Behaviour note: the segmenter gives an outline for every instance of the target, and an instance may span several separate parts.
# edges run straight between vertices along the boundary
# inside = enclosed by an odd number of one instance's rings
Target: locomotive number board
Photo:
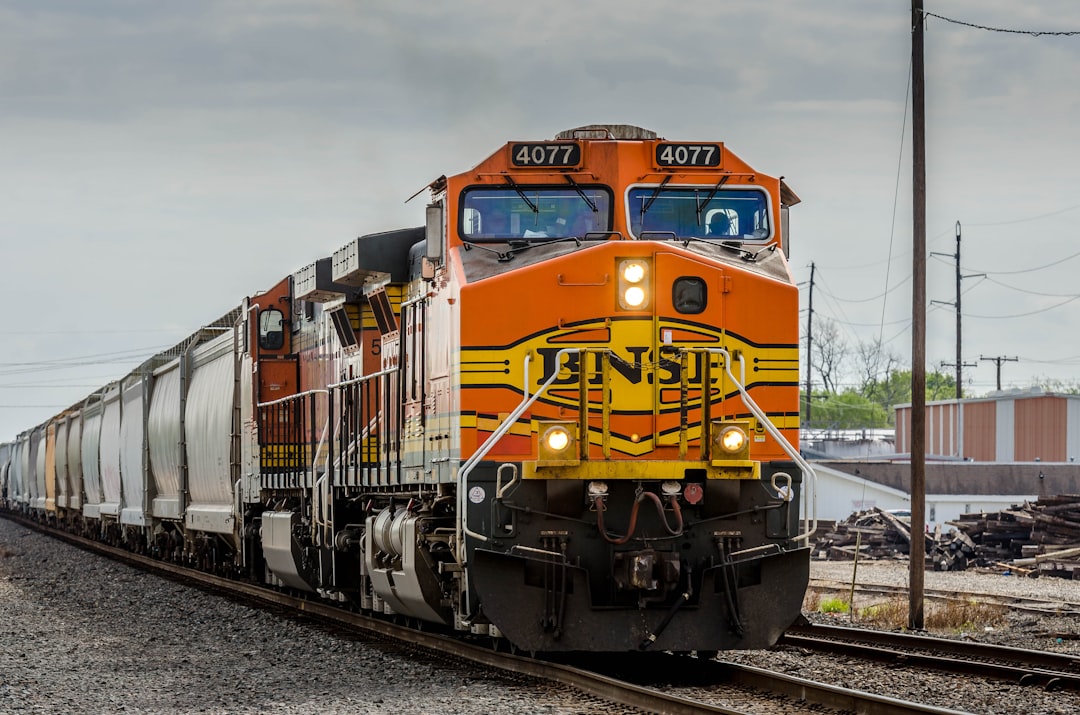
[[[582,152],[581,145],[576,142],[559,142],[555,143],[517,143],[511,144],[511,161],[513,166],[520,167],[575,167],[581,164],[582,158]]]
[[[680,166],[703,167],[719,167],[721,158],[721,145],[714,144],[664,143],[656,143],[655,150],[655,159],[656,165],[661,167]]]

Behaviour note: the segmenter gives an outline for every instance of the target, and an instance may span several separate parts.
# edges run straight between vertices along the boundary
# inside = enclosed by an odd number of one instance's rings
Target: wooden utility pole
[[[963,363],[962,358],[962,317],[961,300],[962,292],[961,287],[963,278],[980,276],[986,274],[976,274],[965,276],[961,274],[961,223],[956,221],[956,252],[952,254],[945,254],[931,251],[930,255],[948,256],[955,260],[956,289],[955,302],[951,303],[943,301],[930,301],[934,303],[946,304],[955,308],[956,316],[956,358],[955,363],[940,362],[942,367],[954,367],[956,371],[955,384],[955,393],[958,406],[962,398],[963,392],[963,367],[975,367],[977,363]]]
[[[1007,357],[1003,356],[993,357],[980,356],[980,361],[991,361],[996,363],[996,387],[997,391],[1001,392],[1001,371],[1002,363],[1006,361],[1018,361],[1018,357]]]
[[[807,334],[807,360],[806,397],[807,401],[806,408],[806,428],[810,428],[811,424],[812,400],[812,330],[813,308],[813,291],[814,283],[815,263],[812,261],[809,286]]]
[[[957,220],[956,227],[955,277],[956,283],[956,358],[955,363],[956,377],[955,382],[956,398],[958,403],[962,398],[963,381],[962,377],[964,364],[962,358],[962,321],[961,298],[962,294],[961,285],[962,281],[961,266],[961,224]]]
[[[913,198],[913,224],[912,357],[911,464],[911,533],[909,557],[909,629],[922,630],[924,626],[925,509],[925,393],[926,247],[925,225],[926,221],[924,69],[924,27],[923,0],[912,0]]]

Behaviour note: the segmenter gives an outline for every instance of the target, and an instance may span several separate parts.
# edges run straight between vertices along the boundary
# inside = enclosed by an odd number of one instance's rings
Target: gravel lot
[[[382,645],[335,636],[313,624],[292,621],[135,570],[66,545],[0,518],[0,713],[255,713],[321,715],[368,713],[484,713],[514,715],[525,713],[605,713],[608,709],[591,705],[572,693],[557,693],[432,662],[425,662]]]
[[[925,571],[924,589],[960,593],[982,593],[1019,598],[1051,600],[1064,604],[1072,604],[1072,611],[1080,607],[1080,582],[1050,577],[1034,579],[973,569],[965,571],[947,572]],[[1080,616],[1046,616],[1017,611],[1009,613],[1005,625],[964,632],[934,632],[934,636],[963,638],[1018,647],[1080,655],[1080,636],[1080,626]],[[856,573],[858,585],[874,585],[907,586],[909,577],[908,561],[872,561],[859,563]],[[853,566],[850,562],[812,562],[811,578],[851,583]],[[878,600],[857,592],[855,598],[857,610]],[[842,624],[849,620],[848,615],[838,618]],[[824,620],[837,619],[818,614]],[[926,610],[934,605],[928,599]],[[849,594],[845,593],[841,596],[846,600]]]
[[[963,676],[942,676],[915,669],[894,667],[807,653],[797,648],[782,647],[766,652],[741,651],[721,654],[722,659],[785,672],[797,676],[888,696],[973,713],[1010,715],[1021,712],[1030,715],[1072,714],[1080,712],[1080,694],[1069,692],[1047,692],[1037,688],[1023,688],[995,681]],[[1068,638],[1069,634],[1080,634],[1080,619],[1076,616],[1046,616],[1010,611],[1006,623],[990,630],[980,629],[967,632],[936,632],[935,636],[957,638],[1080,655],[1080,640]],[[1053,578],[1029,579],[968,570],[964,572],[925,572],[924,588],[1056,600],[1080,604],[1080,582]],[[857,567],[857,584],[907,585],[909,564],[905,561],[863,561]],[[811,578],[851,582],[853,565],[849,562],[812,562]],[[859,627],[859,619],[851,623],[848,615],[807,614],[811,620]],[[872,597],[856,594],[856,608],[872,603]]]

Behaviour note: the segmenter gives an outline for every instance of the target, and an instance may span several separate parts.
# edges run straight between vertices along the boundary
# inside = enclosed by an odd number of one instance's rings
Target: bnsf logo
[[[611,350],[607,359],[614,377],[618,375],[631,385],[647,384],[680,385],[682,381],[682,363],[676,351],[671,349],[669,357],[663,354],[669,351],[661,349],[659,359],[656,355],[656,350],[648,346],[630,346],[623,349],[624,358]],[[534,385],[539,386],[545,383],[557,372],[559,376],[554,379],[552,386],[575,385],[579,383],[583,357],[586,362],[587,384],[591,386],[601,386],[604,355],[598,352],[568,354],[560,359],[558,355],[560,348],[554,347],[536,348],[543,361],[543,373]],[[703,383],[704,361],[710,356],[713,368],[719,367],[719,358],[699,353],[692,353],[688,359],[688,384],[699,386]],[[710,380],[710,384],[718,383],[718,377],[714,375]]]
[[[654,323],[650,321],[624,321],[610,324],[585,323],[562,329],[544,331],[514,345],[504,347],[464,348],[462,366],[462,386],[483,388],[504,387],[519,393],[525,380],[525,355],[532,354],[528,383],[530,392],[537,392],[548,380],[552,380],[539,402],[576,409],[580,401],[580,383],[583,374],[588,404],[594,409],[606,402],[615,413],[650,413],[659,405],[661,412],[677,411],[685,398],[688,408],[699,408],[704,392],[714,401],[737,391],[725,375],[722,356],[704,350],[724,346],[731,354],[739,350],[744,357],[749,382],[764,379],[772,383],[787,382],[795,385],[798,379],[797,346],[754,347],[732,334],[723,335],[710,326],[686,323]],[[559,355],[561,350],[577,345],[587,349]],[[684,360],[676,346],[690,348]],[[604,362],[608,362],[608,384],[604,385]],[[685,370],[687,395],[681,395]],[[741,368],[736,364],[733,368],[738,376]]]

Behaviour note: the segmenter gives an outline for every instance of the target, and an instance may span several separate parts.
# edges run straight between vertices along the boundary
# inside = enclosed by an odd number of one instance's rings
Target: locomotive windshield
[[[464,190],[461,203],[460,232],[463,238],[477,242],[519,240],[537,241],[570,237],[585,238],[588,234],[607,233],[611,226],[611,195],[609,189],[596,187],[555,187],[548,186],[520,186],[501,188],[476,187]],[[598,239],[607,236],[594,235]]]
[[[635,187],[628,192],[628,206],[631,231],[636,237],[658,239],[675,237],[679,238],[763,240],[771,236],[768,201],[766,193],[757,189],[700,187],[669,188],[662,185],[655,187]]]

